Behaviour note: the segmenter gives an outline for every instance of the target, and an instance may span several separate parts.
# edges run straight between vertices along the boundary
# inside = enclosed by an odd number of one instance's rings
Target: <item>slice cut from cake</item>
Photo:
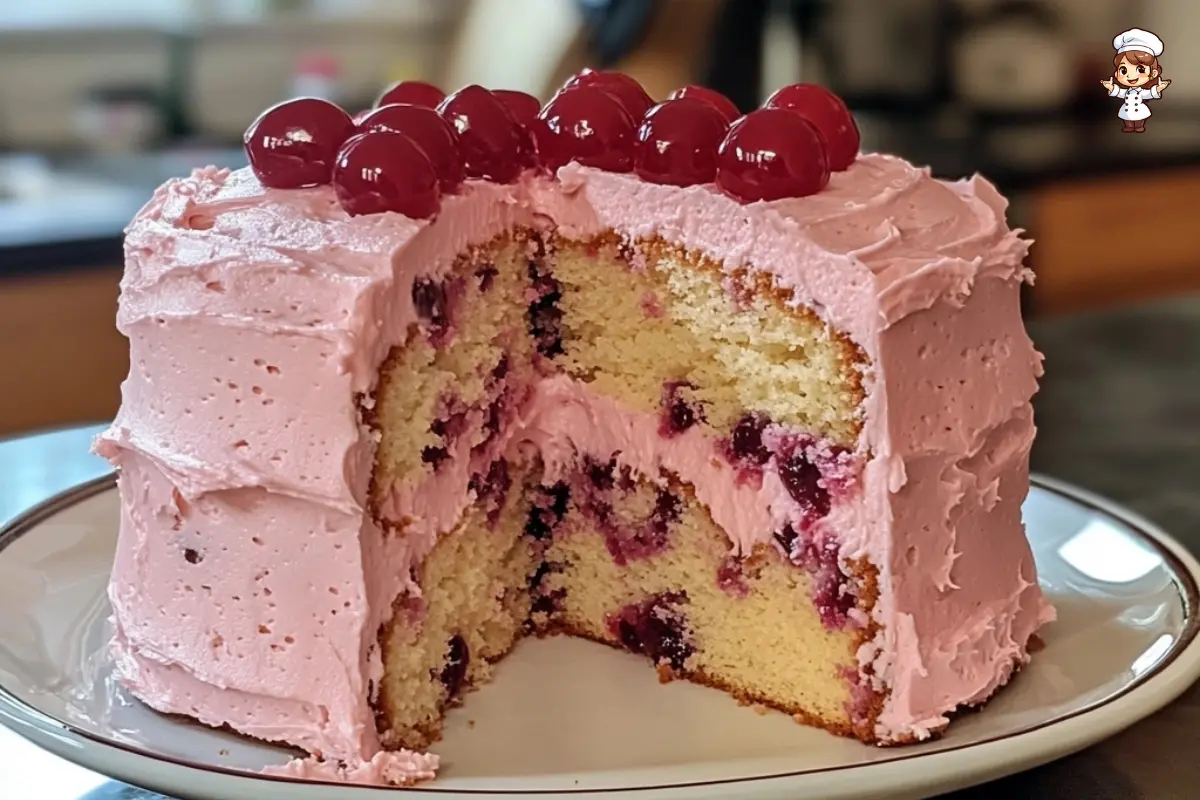
[[[246,134],[251,170],[203,170],[164,185],[129,227],[119,322],[132,351],[120,414],[97,445],[120,468],[121,532],[111,586],[116,672],[151,707],[303,748],[317,759],[288,766],[293,776],[407,783],[433,775],[443,715],[527,634],[582,636],[647,658],[662,679],[694,680],[862,742],[897,745],[938,734],[956,708],[984,703],[1029,657],[1030,638],[1054,613],[1042,595],[1021,521],[1040,359],[1025,333],[1018,303],[1027,243],[1005,225],[1005,201],[983,179],[945,183],[895,157],[859,154],[854,122],[837,99],[814,87],[791,87],[731,126],[720,104],[691,89],[657,106],[626,76],[587,71],[531,119],[527,99],[469,87],[430,109],[417,102],[382,106],[357,122],[322,101],[300,100],[271,109]]]

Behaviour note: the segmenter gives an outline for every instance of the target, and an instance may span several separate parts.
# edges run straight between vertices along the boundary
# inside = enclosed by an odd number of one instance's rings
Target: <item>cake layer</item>
[[[376,704],[379,725],[384,744],[390,747],[426,748],[440,737],[443,712],[462,699],[463,693],[489,679],[490,665],[508,653],[522,634],[532,606],[528,586],[539,565],[541,553],[538,544],[523,535],[531,504],[525,493],[527,471],[522,466],[502,459],[489,472],[504,478],[478,494],[459,525],[443,536],[417,570],[414,581],[419,590],[398,598],[395,613],[379,635],[387,669]]]
[[[1026,640],[1052,613],[1042,597],[1020,524],[1039,360],[1024,331],[1017,305],[1026,244],[1003,224],[1004,202],[984,180],[945,184],[897,159],[865,155],[812,198],[741,205],[703,185],[679,189],[570,164],[553,179],[529,175],[508,186],[471,182],[445,201],[434,224],[387,214],[348,218],[327,188],[265,191],[248,172],[203,171],[163,187],[130,227],[119,324],[131,341],[131,371],[119,416],[97,446],[120,467],[124,517],[112,588],[121,677],[150,705],[361,764],[378,750],[370,691],[384,679],[377,633],[393,619],[395,598],[419,595],[418,567],[475,502],[478,476],[494,455],[527,441],[538,449],[553,483],[586,454],[616,454],[643,477],[671,473],[726,536],[731,557],[750,557],[788,532],[836,541],[838,566],[870,565],[875,594],[855,626],[864,633],[852,684],[879,701],[871,737],[887,743],[928,736],[958,704],[983,700],[1026,659]],[[488,318],[476,252],[491,252],[501,296],[526,278],[525,317],[544,377],[529,377],[531,395],[483,451],[444,424],[458,414],[473,437],[507,382],[495,375],[504,346],[480,337],[457,358],[452,310],[443,326],[437,310],[457,296]],[[710,314],[729,316],[705,335],[729,335],[727,344],[703,352],[714,366],[663,394],[668,373],[629,369],[599,348],[568,347],[588,340],[585,291],[621,309],[646,280],[660,288],[639,303],[649,342],[695,340]],[[412,377],[443,374],[433,406],[387,398],[378,380],[420,362]],[[751,468],[729,455],[743,407],[770,417],[752,428],[770,454]],[[600,268],[630,273],[614,285],[555,254],[586,253],[599,242],[619,242]],[[711,411],[712,419],[664,437],[659,428],[674,398]],[[207,587],[206,606],[177,641],[186,587]],[[273,627],[273,597],[281,591],[309,613]],[[779,380],[809,393],[812,403],[759,389]],[[403,414],[398,426],[410,447],[391,448],[382,441]],[[493,331],[502,339],[515,322],[498,308]],[[330,596],[328,614],[310,612],[312,596]],[[718,287],[744,318],[721,311]],[[527,265],[514,246],[530,230]],[[264,571],[280,582],[256,594]],[[763,369],[770,379],[734,381]],[[427,769],[404,755],[403,769]],[[237,664],[268,665],[262,675]]]
[[[867,627],[846,623],[845,611],[857,608],[857,596],[843,591],[850,582],[838,566],[836,546],[821,563],[818,552],[799,554],[794,564],[783,554],[782,543],[758,546],[748,557],[730,555],[726,536],[686,485],[667,475],[653,481],[625,472],[618,456],[607,464],[586,457],[568,479],[570,502],[565,516],[554,529],[546,555],[548,567],[538,585],[539,601],[553,609],[547,627],[627,649],[654,660],[663,678],[682,677],[726,689],[745,702],[761,702],[833,731],[852,736],[859,720],[861,738],[873,739],[874,708],[854,708],[851,676],[857,674],[856,650]],[[629,529],[643,534],[633,542],[655,544],[630,551]]]
[[[809,312],[788,306],[768,282],[743,273],[725,277],[720,264],[709,257],[684,251],[655,238],[630,246],[610,235],[583,242],[555,239],[553,277],[562,285],[563,354],[554,361],[559,368],[631,408],[657,413],[671,405],[661,429],[668,434],[680,426],[700,425],[727,437],[751,409],[778,424],[809,432],[853,451],[861,428],[862,381],[868,365],[862,351]]]

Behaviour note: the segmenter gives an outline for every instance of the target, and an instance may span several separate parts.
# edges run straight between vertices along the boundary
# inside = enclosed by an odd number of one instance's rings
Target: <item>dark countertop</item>
[[[1031,334],[1046,357],[1047,372],[1036,402],[1039,432],[1033,459],[1036,470],[1111,497],[1156,522],[1195,552],[1200,552],[1200,336],[1200,296],[1191,296],[1131,309],[1034,321]],[[1066,759],[980,787],[945,796],[942,800],[1181,800],[1197,797],[1200,775],[1200,683],[1168,707],[1112,739]],[[94,429],[74,429],[0,444],[0,518],[7,518],[52,493],[106,470],[106,465],[85,451]],[[38,796],[49,800],[149,800],[156,796],[114,784],[36,749],[0,727],[0,797],[26,797],[36,787]]]
[[[18,157],[21,162],[45,162],[47,169],[42,189],[32,196],[6,197],[0,184],[0,278],[51,272],[66,269],[120,265],[123,259],[122,242],[124,227],[150,197],[156,187],[169,178],[188,174],[194,166],[205,165],[240,167],[246,162],[240,149],[201,147],[181,147],[159,153],[98,156]]]

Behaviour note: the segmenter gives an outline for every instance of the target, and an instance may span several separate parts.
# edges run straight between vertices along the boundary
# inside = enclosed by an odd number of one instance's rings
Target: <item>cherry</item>
[[[447,653],[443,668],[439,676],[440,681],[444,686],[450,699],[455,697],[463,687],[470,662],[470,654],[468,645],[461,635],[455,634],[447,643]]]
[[[280,190],[329,184],[339,148],[355,131],[351,118],[339,107],[327,101],[315,98],[298,98],[278,104],[265,111],[249,126],[244,135],[244,147],[252,169],[264,186]]]
[[[374,130],[387,130],[404,134],[414,141],[425,153],[437,173],[442,194],[454,192],[465,180],[465,169],[456,134],[449,124],[432,108],[408,104],[391,104],[379,107],[368,114],[358,123],[359,130],[364,133]]]
[[[585,69],[569,79],[559,92],[582,87],[594,87],[602,89],[615,97],[635,121],[639,120],[655,102],[635,79],[623,73],[593,70],[589,68]]]
[[[741,113],[735,104],[727,97],[721,93],[706,87],[692,84],[681,87],[670,94],[668,99],[693,98],[703,101],[711,105],[719,111],[725,119],[726,123],[731,123],[739,117]]]
[[[516,121],[523,126],[528,126],[536,117],[541,109],[541,102],[535,97],[522,91],[501,89],[492,90],[492,92],[504,105]]]
[[[657,105],[648,112],[638,131],[635,155],[635,168],[639,176],[652,183],[680,186],[711,183],[716,175],[718,148],[727,131],[727,124],[720,110],[704,101],[693,97],[681,97]]]
[[[572,161],[612,172],[629,172],[633,165],[633,151],[636,127],[634,119],[615,96],[600,88],[580,86],[558,93],[541,111],[531,127],[541,162],[552,171]]]
[[[336,196],[345,211],[353,217],[392,211],[416,219],[430,218],[438,211],[440,198],[437,175],[430,160],[418,145],[406,135],[388,130],[376,130],[353,137],[347,141],[338,154],[332,181]]]
[[[830,173],[824,142],[817,128],[800,115],[785,109],[765,108],[751,112],[733,124],[719,149],[716,182],[725,193],[742,202],[749,202],[813,195],[828,184]]]
[[[456,130],[468,177],[488,179],[500,183],[514,182],[524,168],[535,166],[536,160],[530,139],[499,99],[481,86],[470,85],[447,97],[438,108],[438,112]]]
[[[799,450],[779,465],[779,476],[785,488],[795,501],[807,511],[821,517],[828,515],[831,505],[829,491],[822,484],[822,474],[819,468]]]
[[[786,108],[802,115],[818,129],[826,142],[830,168],[835,171],[845,170],[853,163],[858,154],[861,138],[853,116],[843,101],[827,89],[816,84],[800,83],[783,87],[770,96],[765,105],[770,108]]]
[[[684,615],[678,607],[689,602],[685,592],[669,592],[651,596],[640,602],[626,606],[608,620],[610,631],[630,652],[648,655],[657,664],[669,664],[675,671],[682,671],[688,658],[694,653]]]
[[[770,423],[770,418],[765,414],[757,412],[748,412],[743,415],[734,426],[730,439],[730,454],[742,461],[761,466],[768,461],[771,455],[763,440],[764,431]]]
[[[376,102],[376,106],[381,106],[400,103],[435,108],[442,102],[446,95],[441,89],[429,83],[414,80],[412,81],[401,81],[394,84],[385,91]]]

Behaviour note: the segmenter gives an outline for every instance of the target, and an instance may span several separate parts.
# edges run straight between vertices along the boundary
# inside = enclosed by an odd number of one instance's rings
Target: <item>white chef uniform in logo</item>
[[[1148,100],[1161,98],[1161,90],[1158,82],[1152,87],[1124,87],[1114,82],[1109,92],[1110,96],[1121,98],[1125,101],[1118,115],[1120,119],[1127,121],[1138,121],[1147,119],[1152,114],[1146,104]],[[1133,51],[1142,51],[1157,57],[1163,53],[1164,47],[1162,40],[1151,32],[1136,28],[1124,32],[1115,37],[1113,44],[1118,54]]]

